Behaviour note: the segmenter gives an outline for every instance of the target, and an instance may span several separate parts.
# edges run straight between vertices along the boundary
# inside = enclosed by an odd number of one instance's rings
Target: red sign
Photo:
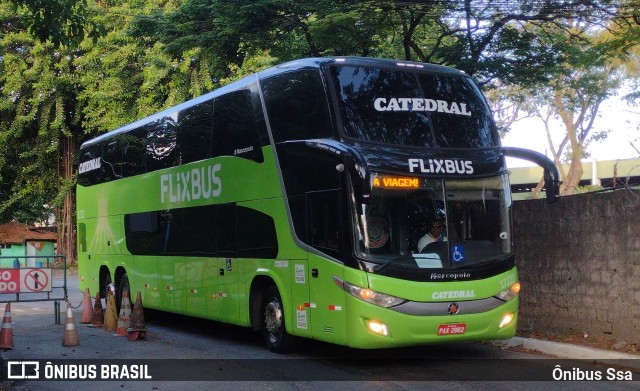
[[[460,323],[456,324],[443,324],[439,325],[438,330],[438,336],[447,335],[464,334],[466,330],[466,324]]]
[[[0,272],[0,293],[20,293],[20,269],[2,269]]]
[[[15,293],[31,293],[50,292],[52,289],[51,269],[25,268],[20,269],[0,269],[0,294]]]

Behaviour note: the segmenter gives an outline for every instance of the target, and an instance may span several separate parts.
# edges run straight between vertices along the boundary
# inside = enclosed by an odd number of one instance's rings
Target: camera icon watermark
[[[8,361],[7,366],[7,379],[40,379],[39,366],[39,361]]]

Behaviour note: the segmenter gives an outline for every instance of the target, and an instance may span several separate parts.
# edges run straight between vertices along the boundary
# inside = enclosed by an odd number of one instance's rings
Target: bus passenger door
[[[340,260],[346,244],[345,236],[343,207],[341,201],[341,193],[340,189],[313,192],[307,194],[308,242],[312,249],[309,255],[310,285],[310,300],[312,304],[313,334],[314,338],[333,343],[343,344],[347,343],[346,328],[345,301],[345,292],[334,281],[334,277],[342,279],[344,272],[344,265]]]

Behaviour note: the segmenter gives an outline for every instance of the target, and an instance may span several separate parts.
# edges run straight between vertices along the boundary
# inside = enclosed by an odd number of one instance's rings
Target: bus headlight
[[[514,314],[510,313],[504,315],[499,325],[499,328],[503,328],[507,326],[512,322],[514,318]]]
[[[509,301],[516,297],[519,294],[521,287],[519,282],[515,282],[509,289],[503,291],[496,295],[494,296],[497,298],[504,301]]]
[[[406,300],[364,288],[351,284],[333,275],[334,282],[340,287],[353,296],[364,301],[383,307],[388,308],[404,303]]]

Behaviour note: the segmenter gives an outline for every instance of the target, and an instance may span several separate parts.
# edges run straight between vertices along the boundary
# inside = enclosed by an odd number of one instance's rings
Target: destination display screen
[[[375,175],[372,180],[374,188],[393,189],[417,189],[421,187],[422,181],[420,178],[414,177],[410,177],[394,175]]]

